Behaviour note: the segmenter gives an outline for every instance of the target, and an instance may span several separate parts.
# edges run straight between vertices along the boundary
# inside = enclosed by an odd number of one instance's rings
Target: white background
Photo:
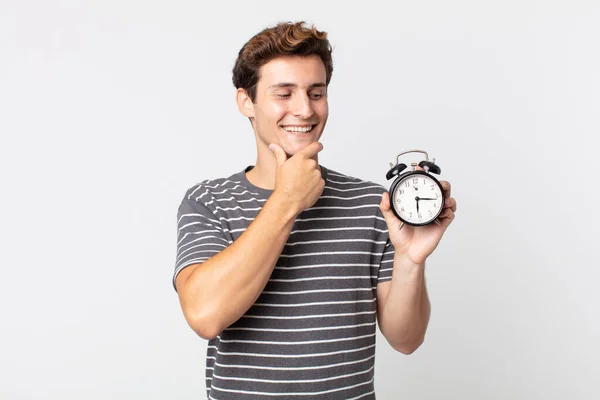
[[[230,175],[255,162],[254,138],[247,120],[236,109],[230,72],[240,47],[256,32],[279,21],[305,20],[326,31],[334,47],[334,71],[330,89],[330,116],[319,161],[329,168],[388,186],[385,174],[396,153],[409,148],[425,148],[436,159],[458,202],[457,217],[426,266],[433,314],[425,344],[410,357],[394,352],[379,335],[376,364],[377,399],[599,399],[600,353],[598,223],[598,136],[600,132],[600,4],[596,1],[414,1],[343,3],[319,1],[286,2],[118,1],[0,1],[0,172],[1,176],[0,399],[203,399],[205,343],[187,327],[170,281],[175,261],[176,210],[187,188],[204,179]]]

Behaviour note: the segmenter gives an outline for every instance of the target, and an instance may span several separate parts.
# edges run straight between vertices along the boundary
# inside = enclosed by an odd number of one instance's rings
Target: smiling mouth
[[[315,128],[317,124],[312,124],[314,125],[306,126],[293,126],[295,125],[282,126],[282,129],[289,133],[300,134],[304,134],[309,133]]]

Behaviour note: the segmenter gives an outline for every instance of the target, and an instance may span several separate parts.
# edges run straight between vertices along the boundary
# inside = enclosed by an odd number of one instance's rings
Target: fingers
[[[442,225],[447,226],[452,222],[455,217],[455,215],[451,208],[447,208],[442,211],[438,217],[438,219],[441,223]]]
[[[301,154],[308,158],[312,158],[320,152],[323,148],[323,147],[322,143],[318,142],[313,142],[296,154]]]
[[[444,208],[449,208],[453,211],[451,212],[456,212],[457,206],[456,200],[454,198],[450,197],[451,198],[446,198],[444,205]]]
[[[269,145],[269,149],[271,149],[275,155],[277,162],[278,166],[282,166],[287,160],[287,156],[284,150],[278,145],[273,143]]]
[[[450,198],[451,194],[451,186],[449,182],[447,181],[440,181],[441,186],[444,191],[444,194],[446,198]]]
[[[296,156],[301,155],[307,158],[314,158],[323,148],[322,143],[318,142],[314,142],[309,145],[297,153],[296,152]],[[278,166],[282,166],[288,159],[287,155],[281,146],[272,142],[269,146],[269,149],[274,153],[277,160]]]

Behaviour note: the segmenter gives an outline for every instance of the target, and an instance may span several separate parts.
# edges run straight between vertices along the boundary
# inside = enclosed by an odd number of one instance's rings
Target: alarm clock
[[[441,168],[435,164],[435,158],[430,161],[426,151],[414,149],[401,152],[396,158],[396,164],[390,163],[391,168],[386,175],[387,180],[396,177],[389,189],[391,208],[394,213],[403,223],[414,226],[424,226],[434,222],[442,211],[445,200],[443,188],[438,180],[432,174],[441,174]],[[426,159],[418,163],[411,163],[412,170],[405,172],[407,165],[399,162],[400,157],[408,153],[423,153]],[[417,165],[421,167],[423,171],[415,169]]]

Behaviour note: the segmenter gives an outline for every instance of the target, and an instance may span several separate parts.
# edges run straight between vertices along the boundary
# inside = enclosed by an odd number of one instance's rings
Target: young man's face
[[[328,107],[325,65],[317,55],[311,56],[286,56],[277,58],[262,66],[260,72],[260,78],[257,85],[255,102],[253,106],[254,118],[254,126],[258,136],[259,147],[267,148],[270,143],[278,143],[290,157],[311,143],[318,141],[322,134],[328,117]]]

